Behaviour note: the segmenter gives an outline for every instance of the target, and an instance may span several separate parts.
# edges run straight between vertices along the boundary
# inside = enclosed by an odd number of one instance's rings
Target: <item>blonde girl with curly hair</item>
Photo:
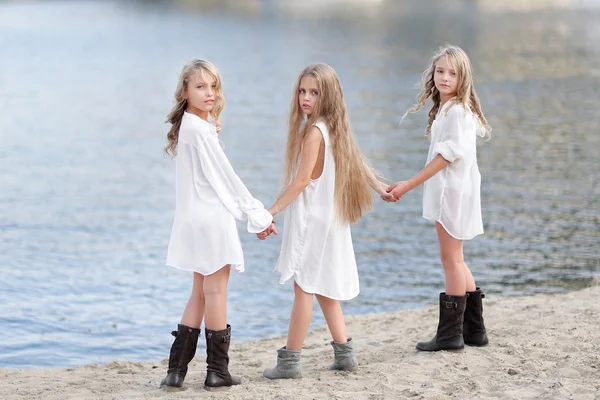
[[[223,151],[219,137],[221,129],[220,114],[225,104],[221,77],[216,67],[208,61],[194,59],[182,69],[175,93],[175,103],[166,121],[172,124],[167,136],[168,142],[164,152],[176,158],[176,207],[166,264],[193,273],[193,288],[177,329],[172,333],[175,337],[170,353],[167,375],[160,385],[168,391],[182,390],[189,363],[195,355],[202,320],[204,319],[207,356],[207,374],[204,385],[207,390],[227,388],[241,383],[240,378],[231,375],[228,368],[229,360],[228,352],[231,338],[231,327],[227,322],[227,289],[231,266],[241,273],[244,269],[244,260],[235,220],[247,220],[247,230],[251,233],[263,233],[263,238],[276,231],[273,224],[273,216],[251,194],[236,174]]]
[[[435,222],[439,241],[441,261],[445,275],[445,291],[439,294],[439,321],[436,335],[431,341],[418,343],[416,347],[420,351],[461,350],[465,344],[484,347],[488,342],[483,316],[482,301],[483,293],[476,285],[472,274],[464,260],[463,242],[483,233],[480,194],[481,176],[478,168],[476,150],[476,137],[490,137],[490,129],[481,108],[479,99],[475,90],[470,61],[466,53],[458,47],[448,45],[440,49],[432,58],[428,67],[422,75],[422,90],[415,105],[407,111],[405,115],[420,110],[430,98],[432,103],[425,135],[431,140],[426,165],[419,173],[409,180],[397,182],[387,190],[396,200],[423,183],[423,217]]]

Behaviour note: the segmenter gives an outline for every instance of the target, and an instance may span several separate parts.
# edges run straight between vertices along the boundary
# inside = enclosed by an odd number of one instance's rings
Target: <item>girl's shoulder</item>
[[[472,111],[463,104],[457,101],[456,102],[450,101],[444,105],[445,110],[442,110],[442,115],[447,118],[459,118],[472,117]]]
[[[316,127],[320,129],[323,133],[328,133],[328,125],[325,119],[323,118],[319,118],[315,124]]]
[[[180,137],[187,141],[194,142],[197,140],[203,141],[201,140],[217,135],[216,127],[210,123],[195,115],[187,112],[185,112],[182,119],[180,130]]]
[[[459,102],[454,102],[450,101],[445,104],[440,113],[438,117],[448,123],[458,123],[465,128],[470,128],[474,124],[476,119],[475,116],[469,107]]]

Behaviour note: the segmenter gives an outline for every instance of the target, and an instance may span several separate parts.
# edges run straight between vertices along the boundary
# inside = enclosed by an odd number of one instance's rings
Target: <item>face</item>
[[[456,94],[458,82],[456,72],[451,62],[449,61],[447,56],[443,56],[435,63],[434,78],[434,83],[439,92],[442,97],[448,98],[452,97]]]
[[[303,76],[300,82],[298,93],[298,97],[299,105],[302,111],[307,115],[311,115],[317,104],[320,94],[316,78],[309,76]]]
[[[190,112],[206,118],[213,108],[216,101],[216,82],[209,74],[198,71],[190,75],[187,88],[184,94],[184,99],[188,100],[188,107]]]

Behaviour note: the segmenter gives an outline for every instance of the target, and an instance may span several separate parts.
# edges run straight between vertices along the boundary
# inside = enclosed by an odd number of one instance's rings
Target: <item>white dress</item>
[[[235,219],[247,220],[247,230],[251,233],[263,232],[271,223],[273,218],[260,201],[254,199],[233,169],[221,147],[215,126],[193,114],[185,112],[180,126],[176,160],[176,209],[168,251],[166,264],[180,269],[198,272],[203,275],[210,275],[229,264],[241,273],[244,269],[244,259]]]
[[[335,181],[335,162],[330,144],[328,129],[324,121],[320,119],[316,125],[322,133],[325,146],[325,156],[323,172],[319,178],[312,180],[306,188],[285,210],[282,244],[280,255],[275,270],[281,273],[280,284],[291,278],[306,292],[337,300],[349,300],[359,295],[359,280],[349,224],[337,222],[334,199]]]
[[[477,165],[476,146],[476,137],[483,132],[479,121],[470,110],[466,110],[461,104],[453,104],[451,99],[441,108],[432,124],[430,138],[430,146],[426,166],[439,154],[451,163],[425,182],[423,196],[423,217],[429,220],[439,222],[451,236],[459,240],[469,240],[483,233],[480,196],[481,176]]]

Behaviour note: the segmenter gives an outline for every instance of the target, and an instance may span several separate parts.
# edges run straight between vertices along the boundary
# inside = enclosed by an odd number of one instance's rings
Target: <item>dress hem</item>
[[[439,219],[430,218],[423,215],[423,218],[434,222],[440,223],[446,232],[455,239],[464,241],[467,240],[471,240],[477,236],[481,235],[484,233],[483,231],[467,238],[462,238],[455,235],[449,231],[443,222]]]
[[[225,262],[222,266],[216,269],[209,273],[205,273],[200,271],[197,269],[192,267],[192,268],[180,266],[168,263],[166,263],[166,265],[180,270],[199,273],[200,274],[204,276],[208,276],[213,274],[225,267],[223,266],[230,264],[232,268],[233,269],[234,269],[239,273],[241,273],[245,271],[245,269],[244,264],[240,264],[230,263]]]
[[[312,295],[317,295],[325,297],[333,300],[340,301],[346,301],[351,300],[357,297],[360,293],[360,290],[354,295],[349,297],[345,297],[331,296],[320,292],[315,290],[306,290],[301,283],[298,282],[295,274],[292,274],[284,279],[282,274],[282,276],[279,283],[282,285],[292,278],[294,278],[293,281],[305,292]]]

